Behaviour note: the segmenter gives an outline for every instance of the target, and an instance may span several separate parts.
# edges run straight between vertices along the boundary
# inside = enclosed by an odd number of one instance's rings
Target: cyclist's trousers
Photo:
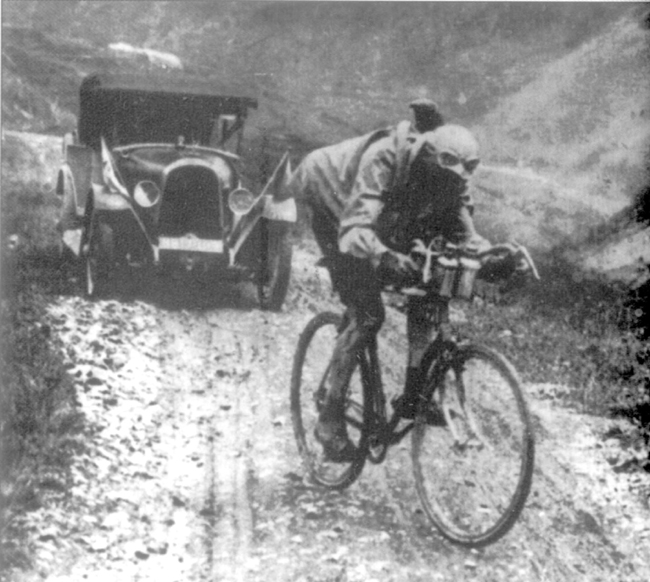
[[[349,257],[350,260],[344,260],[328,266],[332,280],[333,287],[338,291],[342,301],[346,306],[346,324],[337,338],[331,363],[327,400],[321,420],[337,420],[342,418],[345,399],[345,393],[356,363],[356,353],[367,341],[379,332],[385,317],[385,312],[381,296],[381,289],[369,262]]]
[[[376,276],[376,272],[369,261],[338,253],[338,228],[329,211],[321,204],[310,203],[312,214],[312,226],[316,240],[324,256],[322,263],[328,268],[334,291],[338,293],[347,310],[348,325],[340,333],[335,346],[330,372],[327,401],[321,418],[325,420],[342,418],[346,389],[355,366],[357,350],[379,331],[386,316],[381,296],[382,287]],[[407,305],[408,369],[418,368],[425,350],[434,337],[440,324],[448,322],[448,304],[446,300],[433,301],[429,298],[409,297]]]
[[[345,399],[345,393],[356,363],[355,354],[368,340],[379,332],[385,317],[385,312],[381,296],[381,289],[368,262],[352,259],[364,264],[349,263],[344,272],[330,267],[334,287],[338,289],[342,300],[347,308],[346,314],[347,324],[338,336],[333,354],[330,371],[327,401],[321,419],[326,420],[342,418]],[[407,304],[407,329],[408,347],[407,382],[417,383],[419,377],[417,373],[426,349],[434,338],[441,324],[449,322],[448,300],[433,300],[429,298],[409,297]],[[412,388],[406,385],[407,392]],[[346,280],[336,280],[337,277]]]

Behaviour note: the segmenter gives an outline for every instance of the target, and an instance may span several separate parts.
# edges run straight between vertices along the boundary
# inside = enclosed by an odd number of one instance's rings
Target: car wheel
[[[96,222],[93,227],[89,230],[90,234],[87,243],[84,247],[83,258],[83,272],[84,289],[86,296],[90,298],[95,298],[100,296],[106,291],[106,287],[109,280],[112,269],[114,253],[114,242],[112,229],[107,225]]]
[[[263,220],[261,224],[261,259],[257,279],[258,299],[263,310],[279,311],[283,305],[287,292],[290,279],[292,255],[292,248],[288,230],[284,224],[272,223]]]

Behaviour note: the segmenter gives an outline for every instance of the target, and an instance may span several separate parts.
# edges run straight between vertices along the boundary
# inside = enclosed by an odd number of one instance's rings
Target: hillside
[[[491,154],[500,162],[533,169],[542,176],[553,177],[563,185],[562,196],[552,201],[555,210],[585,201],[593,216],[585,213],[584,225],[592,228],[596,216],[610,217],[630,206],[648,180],[647,159],[650,147],[650,64],[646,31],[632,18],[624,18],[613,25],[607,31],[565,56],[540,69],[538,77],[516,94],[503,99],[497,108],[485,116],[477,130],[491,145]]]
[[[408,102],[423,95],[437,100],[448,119],[472,126],[481,139],[485,164],[477,179],[477,219],[482,230],[494,238],[516,238],[542,255],[559,245],[580,248],[576,256],[598,270],[602,253],[611,256],[609,233],[629,227],[619,217],[633,205],[647,180],[646,165],[650,127],[648,48],[642,5],[619,3],[363,3],[227,2],[215,4],[135,1],[119,3],[65,1],[3,3],[3,129],[60,135],[75,127],[79,81],[88,73],[99,70],[142,70],[160,65],[147,58],[147,51],[168,53],[181,62],[186,75],[239,82],[259,96],[260,108],[250,119],[245,146],[248,167],[256,175],[265,158],[290,148],[295,162],[310,149],[371,130],[409,116]],[[633,254],[649,259],[642,245]],[[117,46],[133,47],[131,52],[113,49]],[[604,228],[614,218],[617,226]]]
[[[361,582],[501,581],[520,582],[650,581],[650,331],[647,323],[650,253],[648,175],[648,18],[646,5],[625,3],[332,2],[88,0],[2,0],[2,82],[0,296],[0,582],[47,580]],[[452,303],[450,329],[462,339],[489,346],[510,360],[522,385],[536,443],[532,491],[511,531],[493,545],[474,550],[450,545],[428,524],[412,471],[445,458],[448,430],[439,426],[434,459],[421,464],[407,439],[391,450],[382,465],[368,462],[360,478],[346,491],[324,491],[305,476],[295,441],[296,399],[288,398],[291,384],[321,377],[313,370],[291,371],[297,343],[313,314],[343,309],[306,228],[296,228],[288,296],[281,312],[260,310],[254,284],[199,270],[152,275],[149,269],[123,269],[109,280],[104,297],[85,298],[83,264],[60,252],[60,200],[53,192],[64,133],[76,128],[79,84],[90,72],[150,71],[242,86],[259,98],[259,108],[250,115],[244,141],[244,167],[253,182],[288,148],[295,163],[309,150],[409,117],[408,103],[417,96],[437,99],[447,119],[470,126],[481,138],[483,161],[473,180],[478,229],[493,241],[516,239],[529,247],[543,278],[512,277],[506,288],[483,287],[473,301]],[[486,414],[467,414],[468,424],[487,422],[484,442],[451,445],[448,468],[467,456],[471,473],[451,483],[452,505],[468,507],[460,489],[505,492],[492,475],[508,468],[510,429],[498,388],[487,379],[476,393],[486,400]],[[379,336],[379,362],[388,404],[403,388],[408,334],[403,295],[386,293],[386,319]],[[448,382],[461,409],[475,382]],[[313,360],[326,368],[328,348],[320,345]],[[306,415],[316,397],[300,397]],[[486,517],[491,507],[482,505],[476,513]]]
[[[437,100],[450,117],[468,122],[477,121],[496,106],[503,97],[516,92],[536,78],[539,68],[564,56],[598,35],[635,7],[606,4],[590,5],[587,11],[575,5],[524,4],[515,6],[476,3],[457,5],[445,3],[342,3],[226,2],[217,4],[134,1],[121,3],[119,11],[109,2],[5,2],[3,13],[4,123],[12,129],[50,131],[69,120],[57,119],[56,107],[74,113],[79,77],[98,69],[133,66],[133,61],[107,47],[119,42],[177,54],[187,71],[203,76],[242,81],[258,92],[263,106],[253,125],[261,130],[295,136],[308,144],[328,143],[393,121],[407,113],[406,104],[415,97],[426,96]],[[52,110],[38,105],[38,98],[49,103]]]

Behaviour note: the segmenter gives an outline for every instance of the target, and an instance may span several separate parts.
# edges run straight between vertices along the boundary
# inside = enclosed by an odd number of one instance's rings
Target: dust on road
[[[41,508],[30,515],[36,568],[30,573],[16,573],[12,580],[270,581],[324,581],[539,580],[650,580],[650,513],[633,491],[635,476],[613,473],[607,459],[613,444],[602,436],[620,423],[574,414],[549,400],[547,386],[526,386],[536,422],[539,455],[531,495],[520,520],[503,540],[478,552],[451,546],[429,528],[416,497],[411,471],[408,439],[390,452],[384,466],[368,466],[356,484],[344,492],[323,491],[304,482],[288,410],[292,353],[301,329],[316,311],[338,307],[330,293],[325,274],[314,266],[315,255],[304,247],[297,252],[289,298],[283,314],[259,312],[248,289],[231,285],[227,290],[192,289],[182,280],[128,301],[118,297],[92,302],[71,295],[52,298],[48,324],[62,339],[87,426],[83,446],[74,464],[73,482],[66,501]],[[391,309],[380,342],[389,399],[401,382],[404,352],[402,315]]]

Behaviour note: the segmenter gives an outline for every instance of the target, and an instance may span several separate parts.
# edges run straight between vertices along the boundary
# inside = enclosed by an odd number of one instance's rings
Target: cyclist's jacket
[[[472,220],[472,202],[467,190],[452,196],[438,195],[439,184],[421,177],[415,181],[411,175],[412,163],[417,154],[417,142],[421,135],[411,129],[409,121],[405,121],[395,126],[313,151],[305,157],[292,176],[290,190],[297,200],[326,208],[325,212],[319,212],[319,220],[330,220],[332,228],[319,228],[319,232],[329,232],[338,239],[326,245],[342,253],[369,260],[377,265],[380,257],[388,248],[405,253],[410,250],[415,239],[420,237],[427,242],[439,234],[459,245],[478,238]]]

